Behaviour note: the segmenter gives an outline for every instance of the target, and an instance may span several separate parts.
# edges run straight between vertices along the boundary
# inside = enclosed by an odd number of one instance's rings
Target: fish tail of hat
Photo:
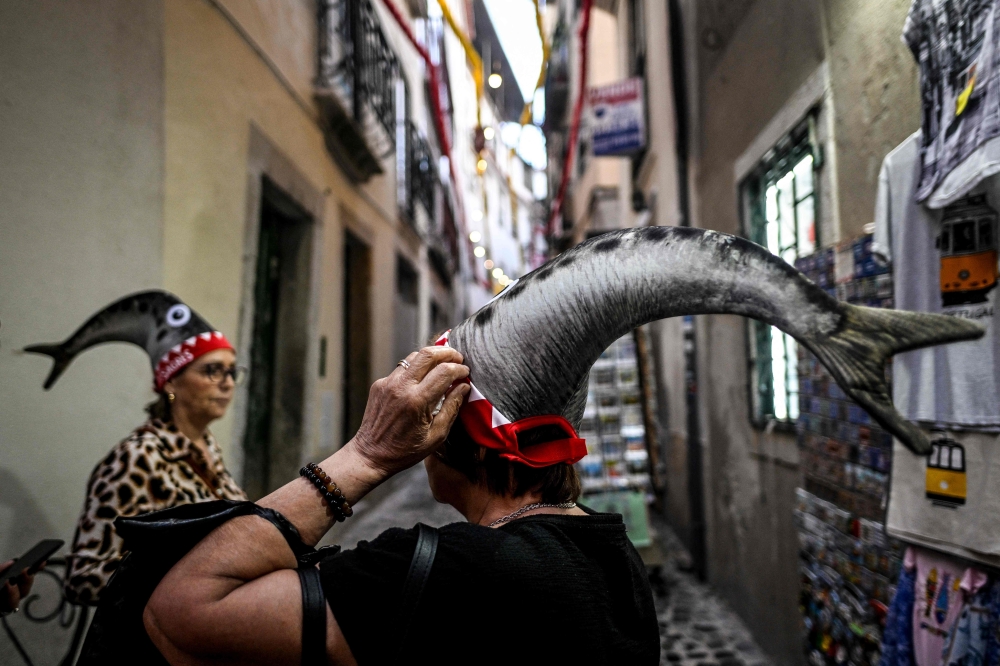
[[[885,375],[885,364],[894,354],[933,345],[977,339],[984,334],[984,329],[974,322],[944,315],[862,307],[844,304],[845,309],[841,324],[831,334],[803,341],[829,370],[848,395],[866,409],[875,420],[915,453],[922,455],[930,452],[930,442],[920,428],[903,417],[893,405]]]
[[[49,389],[61,375],[65,370],[73,359],[73,355],[67,352],[64,344],[41,344],[39,345],[32,345],[24,348],[23,352],[35,353],[48,356],[53,359],[53,366],[43,386],[45,390]]]

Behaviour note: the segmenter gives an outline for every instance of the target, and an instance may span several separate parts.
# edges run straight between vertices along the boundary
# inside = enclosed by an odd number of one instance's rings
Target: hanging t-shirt
[[[968,196],[942,211],[932,211],[914,201],[913,194],[921,167],[918,163],[920,135],[918,131],[886,156],[881,169],[876,200],[874,250],[893,262],[895,307],[902,310],[933,312],[971,319],[988,329],[983,339],[927,348],[895,356],[893,370],[894,404],[909,419],[940,427],[1000,428],[1000,337],[996,333],[1000,308],[996,308],[998,296],[997,212],[1000,208],[1000,176],[990,178]]]
[[[926,430],[935,428],[953,431],[928,434],[936,443],[937,457],[916,457],[897,442],[894,446],[887,529],[892,536],[1000,567],[1000,442],[995,434],[955,431],[974,429],[995,433],[1000,429],[1000,338],[997,334],[997,289],[991,284],[973,286],[972,272],[979,264],[966,264],[970,258],[996,268],[995,250],[981,250],[995,233],[992,211],[1000,205],[1000,175],[985,181],[975,193],[986,197],[977,203],[934,212],[915,202],[913,195],[919,174],[919,132],[910,137],[886,157],[880,174],[875,215],[876,226],[873,250],[893,260],[895,306],[902,310],[937,312],[968,317],[987,327],[986,336],[979,340],[938,346],[898,355],[893,360],[893,399],[897,408],[905,417],[922,423]],[[945,248],[938,242],[946,225],[948,230]],[[962,279],[963,269],[971,274]]]
[[[996,434],[979,432],[928,432],[935,451],[931,456],[916,456],[896,440],[893,450],[886,529],[891,536],[995,567],[1000,567],[1000,439]]]
[[[975,569],[970,568],[963,577],[961,587],[966,599],[955,627],[950,632],[945,642],[942,663],[946,666],[997,666],[1000,655],[1000,645],[996,633],[998,617],[1000,610],[1000,582],[989,585],[986,574]]]
[[[927,550],[912,547],[907,550],[904,560],[904,567],[916,570],[913,612],[913,653],[916,666],[941,666],[945,640],[959,618],[964,600],[961,585],[965,568],[951,560]]]
[[[905,23],[902,38],[911,50],[919,66],[923,119],[922,124],[921,167],[916,199],[936,208],[950,204],[965,194],[983,178],[1000,171],[1000,142],[986,150],[982,150],[1000,135],[1000,0],[914,0]]]
[[[913,666],[913,625],[915,593],[915,567],[910,569],[904,568],[900,573],[895,593],[891,602],[882,636],[881,653],[879,666]]]

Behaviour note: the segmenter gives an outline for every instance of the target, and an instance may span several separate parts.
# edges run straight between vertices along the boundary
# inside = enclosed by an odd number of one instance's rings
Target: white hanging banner
[[[643,80],[637,76],[626,80],[605,86],[590,88],[588,92],[589,104],[591,112],[591,134],[592,152],[594,156],[612,156],[629,155],[642,150],[646,144],[646,130]]]

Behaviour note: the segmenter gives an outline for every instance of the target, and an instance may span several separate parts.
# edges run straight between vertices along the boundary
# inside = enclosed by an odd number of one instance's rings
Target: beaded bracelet
[[[322,494],[327,503],[333,511],[337,522],[342,522],[348,517],[353,516],[353,510],[337,485],[319,466],[311,462],[299,470],[300,476],[306,477]]]

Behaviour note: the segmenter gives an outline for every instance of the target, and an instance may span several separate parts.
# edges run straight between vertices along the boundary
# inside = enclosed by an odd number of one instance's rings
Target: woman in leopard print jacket
[[[87,485],[87,496],[74,538],[69,570],[64,588],[68,601],[82,604],[95,604],[122,557],[122,541],[115,531],[113,523],[118,516],[130,516],[183,504],[221,499],[242,500],[248,499],[224,466],[219,446],[208,430],[208,423],[224,415],[240,375],[234,351],[227,344],[197,356],[195,348],[186,364],[175,363],[170,379],[160,382],[162,375],[157,376],[159,399],[147,408],[151,418],[114,448],[94,470]]]

